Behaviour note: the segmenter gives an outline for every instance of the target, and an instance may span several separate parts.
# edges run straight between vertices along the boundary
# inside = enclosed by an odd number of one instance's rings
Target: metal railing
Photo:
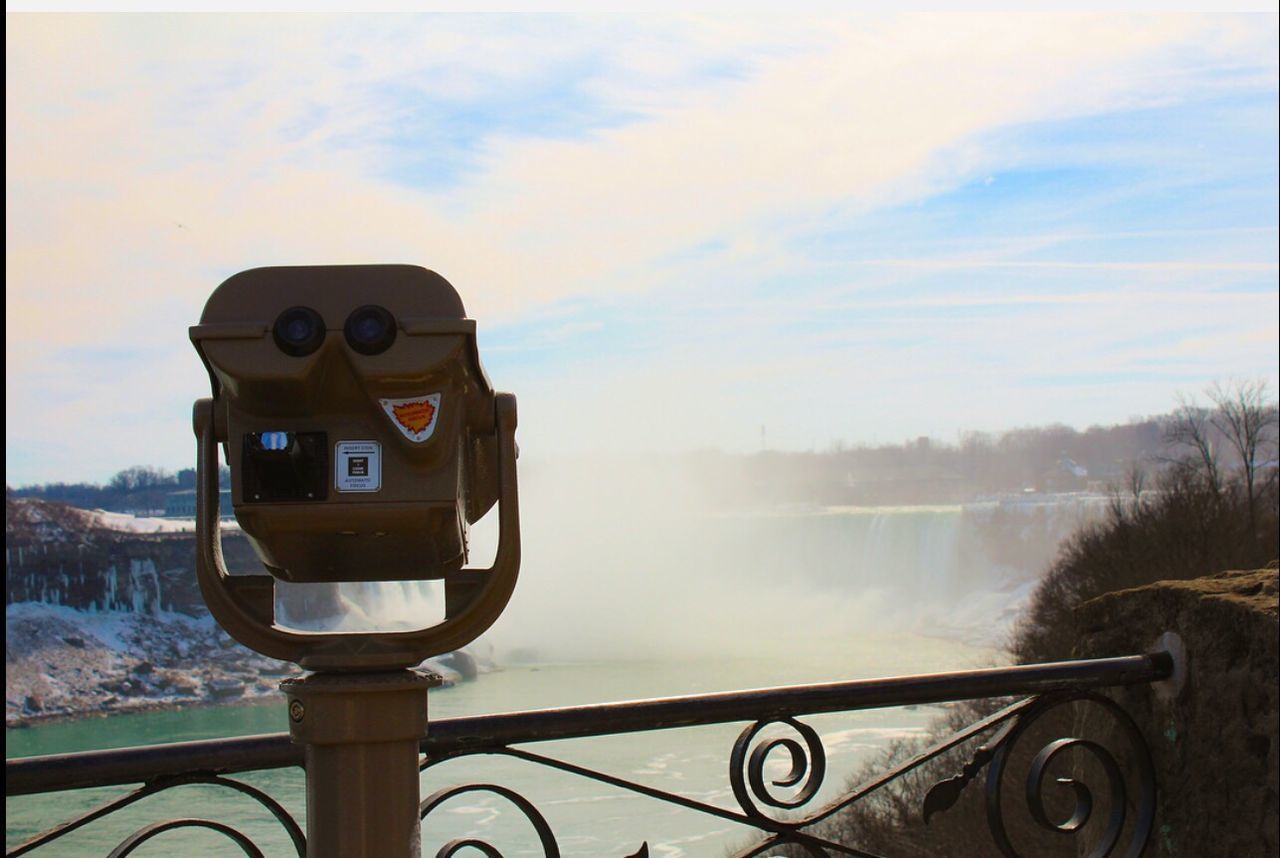
[[[1092,818],[1090,855],[1141,855],[1155,820],[1155,784],[1149,751],[1139,729],[1118,705],[1098,693],[1101,689],[1158,682],[1173,676],[1173,657],[1163,653],[687,696],[435,720],[421,744],[421,770],[468,755],[498,755],[585,778],[752,829],[762,836],[738,855],[744,858],[786,849],[806,855],[873,855],[852,845],[834,841],[819,824],[951,750],[980,738],[985,741],[955,776],[938,780],[922,802],[924,820],[953,806],[968,783],[985,768],[985,808],[993,845],[1005,856],[1020,854],[1006,822],[1006,770],[1026,764],[1025,803],[1034,825],[1072,840],[1062,854],[1085,854],[1078,840]],[[7,760],[6,795],[16,796],[113,785],[142,784],[134,790],[7,850],[7,856],[23,855],[158,792],[199,782],[236,790],[260,803],[280,822],[299,857],[306,854],[306,838],[296,820],[270,795],[228,775],[303,765],[303,749],[282,733]],[[748,723],[729,751],[729,778],[737,808],[723,807],[516,747],[551,741],[735,722]],[[800,716],[998,698],[1017,698],[821,806],[809,810],[828,768],[821,738]],[[1033,758],[1013,752],[1034,725],[1050,723],[1046,716],[1074,702],[1094,708],[1113,724],[1109,737],[1126,745],[1120,756],[1102,740],[1054,734]],[[498,784],[473,783],[444,788],[422,801],[419,816],[425,820],[443,802],[464,794],[487,793],[510,801],[533,826],[545,856],[560,855],[555,833],[535,805],[519,793]],[[235,827],[208,819],[182,818],[146,825],[121,842],[110,856],[125,856],[145,841],[176,828],[199,827],[222,833],[248,855],[262,855],[260,848]],[[1066,765],[1079,777],[1080,757],[1092,758],[1093,772],[1106,775],[1105,803],[1078,778],[1056,778],[1071,799],[1064,817],[1059,800],[1048,810],[1043,789],[1051,768]],[[475,838],[449,841],[434,854],[447,858],[469,847],[491,857],[502,855],[493,845]],[[790,757],[790,773],[771,782],[764,773],[767,759],[776,752]],[[778,727],[789,732],[785,737],[766,738]],[[646,843],[632,856],[648,855]]]

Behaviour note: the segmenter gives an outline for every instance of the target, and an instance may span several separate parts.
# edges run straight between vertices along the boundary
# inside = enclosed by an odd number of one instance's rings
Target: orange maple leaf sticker
[[[406,428],[415,433],[420,433],[430,426],[435,415],[436,407],[429,401],[423,400],[400,405],[393,405],[392,410],[397,421]]]

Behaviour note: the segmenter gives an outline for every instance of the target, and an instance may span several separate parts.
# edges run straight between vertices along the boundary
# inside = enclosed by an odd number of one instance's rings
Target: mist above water
[[[521,462],[520,480],[523,558],[519,583],[506,612],[475,646],[498,660],[666,659],[702,655],[753,655],[789,647],[803,650],[829,642],[912,633],[952,637],[995,647],[1040,571],[995,560],[1010,553],[988,543],[994,538],[981,512],[954,505],[844,508],[754,502],[759,487],[734,474],[693,467],[687,458],[598,457]],[[443,593],[439,582],[341,585],[345,611],[336,626],[346,629],[423,627],[442,619]],[[496,548],[496,517],[493,513],[471,530],[471,567],[487,566]],[[1053,528],[1028,520],[1021,538],[1054,542],[1078,523],[1079,510],[1064,510]],[[330,619],[287,618],[295,627],[334,627]],[[1031,553],[1047,559],[1055,547],[1048,543]]]

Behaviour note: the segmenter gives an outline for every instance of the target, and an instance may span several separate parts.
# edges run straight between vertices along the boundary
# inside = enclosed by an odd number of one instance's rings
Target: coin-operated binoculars
[[[426,731],[426,693],[439,677],[405,669],[471,642],[495,621],[512,595],[519,564],[514,395],[495,393],[479,361],[474,327],[452,285],[434,272],[408,265],[264,267],[235,274],[214,291],[190,337],[210,373],[214,397],[197,401],[193,414],[197,442],[197,577],[210,611],[231,636],[253,650],[318,672],[285,682],[293,739],[306,746],[309,856],[408,856],[418,834],[418,746]],[[438,625],[408,632],[304,633],[274,624],[275,581],[308,583],[443,579],[446,617]],[[218,444],[231,470],[233,507],[237,520],[270,574],[229,576],[222,561],[219,537]],[[468,528],[497,503],[500,541],[491,569],[466,569]]]

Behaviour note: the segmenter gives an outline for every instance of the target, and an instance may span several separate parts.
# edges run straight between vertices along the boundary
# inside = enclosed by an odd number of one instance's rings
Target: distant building
[[[166,496],[164,513],[165,517],[181,517],[190,518],[195,516],[196,492],[193,488],[170,493]],[[232,515],[232,502],[230,489],[221,489],[219,497],[220,513],[222,517],[228,517]]]

